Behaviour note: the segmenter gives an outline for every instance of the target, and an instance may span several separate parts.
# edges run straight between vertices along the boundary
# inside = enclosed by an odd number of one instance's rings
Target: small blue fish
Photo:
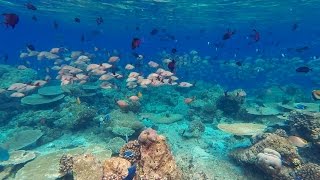
[[[128,168],[128,173],[127,177],[124,178],[124,180],[133,180],[134,177],[136,173],[137,165],[138,164],[136,164],[132,165],[132,166]]]
[[[5,148],[0,147],[0,161],[5,161],[9,160],[10,156],[8,150],[4,149]]]
[[[307,108],[308,107],[302,104],[296,104],[294,107],[297,109],[303,110]]]

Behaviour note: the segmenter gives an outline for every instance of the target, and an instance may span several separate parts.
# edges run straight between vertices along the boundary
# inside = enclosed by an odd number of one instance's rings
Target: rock
[[[164,136],[157,135],[155,131],[151,129],[148,129],[143,131],[139,137],[139,142],[141,145],[140,149],[141,155],[141,159],[139,162],[136,174],[137,178],[144,179],[167,179],[182,180],[182,172],[177,166],[172,154],[171,153]]]
[[[93,155],[89,154],[82,154],[84,155],[80,155],[73,158],[73,175],[75,180],[98,180],[102,179],[103,175],[103,171],[102,166],[99,162]]]
[[[122,158],[118,157],[114,157],[109,159],[104,162],[103,171],[103,180],[122,180],[126,177],[128,176],[128,169],[131,165],[132,164],[128,161]]]

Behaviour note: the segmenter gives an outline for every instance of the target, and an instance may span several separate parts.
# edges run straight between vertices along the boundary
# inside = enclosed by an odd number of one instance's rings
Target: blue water
[[[7,161],[8,160],[10,156],[8,152],[9,151],[1,147],[0,148],[0,161]]]
[[[0,29],[0,65],[9,65],[13,68],[23,65],[36,71],[36,77],[22,83],[30,84],[37,79],[43,79],[48,74],[52,79],[44,86],[60,85],[60,80],[55,78],[59,72],[52,70],[45,72],[54,66],[54,60],[39,60],[35,57],[24,59],[19,58],[20,54],[27,51],[26,46],[31,43],[37,51],[48,51],[52,48],[58,47],[68,49],[65,53],[60,53],[61,59],[69,56],[70,51],[81,51],[94,56],[90,63],[100,64],[106,62],[110,56],[119,56],[121,60],[117,64],[118,71],[126,77],[129,73],[124,67],[128,63],[135,64],[136,60],[132,53],[143,54],[142,68],[138,70],[145,77],[155,70],[147,67],[150,60],[159,63],[167,71],[168,66],[161,63],[164,58],[176,59],[178,63],[174,73],[180,81],[186,81],[195,85],[189,89],[180,89],[175,87],[127,89],[124,81],[112,81],[115,91],[95,90],[93,96],[85,96],[80,86],[73,92],[65,92],[65,98],[48,106],[31,107],[20,102],[20,98],[10,98],[11,90],[0,95],[0,102],[4,104],[0,109],[1,113],[0,120],[1,128],[7,133],[0,137],[1,142],[5,142],[17,129],[41,129],[46,137],[39,144],[40,148],[55,140],[68,133],[79,132],[79,138],[88,136],[87,128],[97,136],[91,139],[107,142],[117,136],[108,131],[113,127],[116,112],[120,109],[124,119],[130,119],[129,111],[146,127],[155,127],[169,138],[175,156],[180,153],[179,142],[185,147],[191,146],[179,132],[187,127],[194,120],[202,121],[206,129],[200,137],[198,142],[191,143],[193,147],[201,147],[206,152],[214,157],[225,151],[230,151],[239,147],[245,142],[217,131],[216,124],[223,122],[262,122],[269,121],[259,117],[253,117],[240,111],[234,115],[225,112],[223,108],[217,108],[218,100],[238,89],[244,89],[248,100],[277,103],[285,101],[300,103],[304,102],[318,104],[311,97],[311,92],[319,88],[320,42],[319,1],[315,0],[268,1],[264,0],[241,1],[237,0],[160,0],[104,1],[98,0],[84,1],[35,0],[31,3],[38,8],[34,11],[26,8],[25,4],[30,1],[8,1],[0,0],[0,13],[16,13],[19,17],[19,22],[14,29],[1,24]],[[143,113],[160,114],[168,118],[172,114],[183,114],[183,121],[172,123],[177,133],[172,132],[170,125],[154,123],[152,118],[143,117]],[[139,104],[128,110],[119,108],[116,103],[138,93],[142,94]],[[131,40],[138,37],[141,41],[140,47],[131,49]],[[4,77],[1,72],[0,88],[7,89],[10,85],[2,83],[10,77]],[[0,160],[5,161],[10,157],[5,150],[1,149]],[[86,83],[99,86],[100,82],[96,76]],[[296,69],[303,66],[313,69],[309,72],[296,72]],[[83,114],[84,118],[75,123],[67,117],[79,116]],[[235,33],[228,39],[223,41],[223,35],[229,31]],[[135,134],[129,135],[131,140],[136,139],[142,129],[136,130]],[[96,17],[102,17],[104,22],[100,26],[96,24]],[[201,61],[193,61],[194,56],[190,51],[197,51],[196,55]],[[259,39],[255,42],[253,29],[259,33]],[[136,166],[129,168],[130,175],[126,179],[132,179],[133,170]],[[244,101],[238,105],[245,109],[248,104]],[[232,163],[225,155],[219,159]],[[242,172],[241,166],[233,165],[229,165]],[[192,98],[191,104],[185,103],[185,98]],[[38,94],[36,90],[24,94],[27,95]],[[149,34],[154,28],[158,31],[155,35]],[[78,146],[68,142],[66,147]],[[54,28],[53,22],[57,22],[59,28]],[[171,53],[173,47],[177,50],[176,54]],[[73,21],[76,17],[80,19],[80,23]],[[212,141],[211,136],[217,137],[216,142]],[[296,109],[304,110],[305,106]],[[32,20],[33,15],[38,21]],[[7,54],[8,60],[3,59]],[[2,15],[0,22],[4,22]],[[93,108],[94,113],[88,111]],[[62,64],[71,64],[66,61]]]

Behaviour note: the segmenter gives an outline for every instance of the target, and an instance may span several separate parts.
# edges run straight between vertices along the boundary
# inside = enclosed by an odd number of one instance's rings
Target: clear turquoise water
[[[37,79],[42,79],[48,74],[52,79],[46,86],[59,85],[60,81],[55,79],[57,72],[50,69],[55,65],[52,60],[39,61],[35,58],[21,59],[20,54],[27,51],[26,44],[33,44],[37,51],[47,51],[55,47],[64,47],[70,51],[62,54],[62,58],[70,56],[68,52],[79,50],[95,56],[91,62],[97,64],[106,62],[110,55],[120,56],[121,60],[116,66],[126,76],[130,73],[123,67],[129,63],[136,63],[133,52],[144,55],[141,73],[145,76],[154,71],[146,64],[151,60],[161,64],[163,59],[168,58],[178,59],[175,75],[179,77],[179,81],[187,81],[196,85],[189,89],[180,89],[176,87],[142,88],[128,89],[123,81],[112,82],[117,88],[111,92],[99,89],[93,97],[81,94],[66,93],[64,100],[47,106],[34,107],[21,104],[20,98],[10,98],[11,90],[1,94],[1,129],[4,133],[0,137],[1,142],[5,143],[11,136],[22,129],[40,129],[44,134],[36,146],[28,149],[38,150],[43,153],[80,146],[88,146],[95,143],[107,147],[106,142],[117,136],[110,131],[113,127],[109,123],[101,125],[100,117],[116,118],[110,114],[118,112],[117,100],[124,99],[141,92],[142,97],[138,106],[131,109],[135,118],[146,127],[157,128],[159,132],[167,137],[181,168],[186,172],[183,156],[192,157],[195,162],[190,170],[194,175],[203,168],[209,179],[228,179],[236,177],[243,179],[258,179],[265,175],[259,171],[249,170],[228,158],[228,152],[240,147],[250,146],[249,138],[239,138],[218,130],[217,124],[224,122],[246,122],[263,123],[269,127],[268,131],[273,132],[275,124],[280,126],[290,132],[290,127],[277,124],[268,117],[253,117],[247,113],[223,113],[223,108],[218,107],[218,99],[224,96],[224,92],[231,92],[236,89],[243,89],[247,94],[245,102],[240,107],[246,109],[259,103],[265,104],[288,101],[292,103],[318,103],[311,98],[311,91],[319,87],[319,48],[320,22],[316,20],[320,16],[319,5],[320,1],[314,0],[269,1],[261,0],[246,0],[242,1],[228,0],[199,0],[195,1],[183,0],[165,0],[103,1],[67,0],[63,1],[51,0],[31,1],[38,9],[33,12],[25,7],[27,1],[0,1],[0,13],[16,13],[21,18],[15,29],[0,26],[0,60],[1,66],[0,87],[6,89],[13,83],[30,83]],[[180,113],[183,117],[181,121],[165,124],[149,121],[143,118],[143,112],[163,115]],[[194,120],[202,121],[206,129],[200,137],[187,139],[180,133]],[[67,119],[81,113],[88,113],[85,108],[92,108],[94,113],[81,120],[80,125]],[[135,36],[142,40],[141,47],[131,50],[131,41]],[[30,74],[15,70],[18,65],[23,65],[33,70]],[[313,69],[307,73],[296,73],[296,67],[307,66]],[[228,29],[236,33],[228,40],[221,39]],[[258,43],[252,40],[253,28],[261,34]],[[87,84],[101,85],[97,78],[92,78]],[[105,21],[100,25],[96,24],[96,17],[102,17]],[[136,139],[142,128],[128,139]],[[193,98],[191,104],[184,103],[185,98]],[[159,31],[155,36],[149,33],[155,28]],[[172,48],[178,49],[176,55],[170,53]],[[52,26],[54,21],[60,26],[56,29]],[[80,23],[73,22],[75,17],[80,18]],[[119,116],[127,117],[127,112],[122,112]],[[56,144],[56,148],[50,148],[50,143]],[[37,94],[36,90],[25,95]],[[37,21],[32,20],[33,16],[37,17]],[[298,50],[307,46],[307,50]],[[168,69],[166,65],[162,65],[163,69]],[[241,62],[241,67],[235,64]],[[295,23],[298,27],[293,30]],[[197,51],[196,55],[190,52]],[[4,60],[6,54],[8,59]]]

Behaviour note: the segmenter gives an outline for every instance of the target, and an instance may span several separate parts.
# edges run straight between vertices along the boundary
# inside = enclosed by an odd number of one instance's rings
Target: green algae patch
[[[30,105],[40,105],[47,104],[51,103],[56,102],[64,98],[66,96],[62,94],[61,94],[55,97],[47,97],[37,94],[32,94],[34,95],[27,96],[21,99],[21,103],[23,104]]]

